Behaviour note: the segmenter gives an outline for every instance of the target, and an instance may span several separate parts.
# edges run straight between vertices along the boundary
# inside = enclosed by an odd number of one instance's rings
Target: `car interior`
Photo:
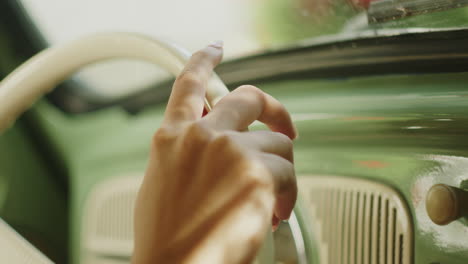
[[[468,50],[468,2],[464,0],[296,0],[224,1],[204,0],[190,2],[172,1],[111,1],[7,0],[0,3],[0,188],[0,263],[58,263],[111,264],[130,263],[133,250],[133,212],[135,199],[148,161],[149,142],[161,123],[174,78],[182,69],[190,54],[216,37],[225,40],[226,55],[209,84],[206,101],[207,108],[241,84],[252,84],[275,97],[287,107],[300,135],[294,142],[294,162],[300,194],[293,215],[267,236],[256,258],[257,264],[374,264],[468,264],[468,140]],[[255,121],[250,130],[265,129],[265,125]]]

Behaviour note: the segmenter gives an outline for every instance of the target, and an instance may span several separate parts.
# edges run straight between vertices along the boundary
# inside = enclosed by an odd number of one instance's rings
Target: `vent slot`
[[[133,239],[133,234],[132,230],[133,222],[133,216],[134,202],[136,198],[136,191],[132,190],[113,194],[106,199],[102,201],[97,211],[97,219],[95,232],[97,236],[108,238],[113,240],[128,241]]]
[[[352,178],[328,176],[304,176],[299,178],[300,192],[307,206],[311,228],[318,241],[321,264],[372,264],[376,263],[389,264],[410,264],[412,260],[412,244],[413,238],[412,223],[406,205],[397,192],[387,186],[366,180]]]

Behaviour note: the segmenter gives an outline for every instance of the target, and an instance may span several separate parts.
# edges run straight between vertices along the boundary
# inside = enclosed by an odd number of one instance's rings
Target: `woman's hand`
[[[296,136],[296,131],[284,106],[272,97],[252,86],[241,86],[222,99],[209,114],[202,118],[206,85],[214,68],[222,59],[222,47],[214,44],[194,54],[174,84],[162,125],[153,138],[149,163],[136,203],[135,216],[135,245],[133,263],[248,263],[252,261],[267,231],[271,218],[276,225],[280,219],[288,219],[296,201],[297,189],[294,171],[292,141]],[[264,123],[273,131],[245,131],[255,119]]]

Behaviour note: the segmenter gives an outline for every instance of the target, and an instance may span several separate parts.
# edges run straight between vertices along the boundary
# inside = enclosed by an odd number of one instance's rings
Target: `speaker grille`
[[[389,264],[407,264],[412,263],[413,233],[412,222],[405,203],[397,192],[385,185],[367,180],[355,178],[330,176],[304,176],[299,179],[300,193],[304,200],[310,219],[310,226],[318,240],[321,264],[372,264],[376,263]]]

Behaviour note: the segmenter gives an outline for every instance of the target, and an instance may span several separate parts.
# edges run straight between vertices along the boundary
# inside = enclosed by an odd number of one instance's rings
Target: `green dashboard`
[[[468,146],[465,140],[468,123],[466,105],[468,73],[452,73],[369,77],[329,80],[291,79],[258,82],[258,86],[283,102],[292,114],[299,131],[299,137],[295,143],[295,160],[297,174],[300,178],[309,175],[341,175],[368,179],[386,184],[401,193],[410,210],[414,227],[414,263],[465,263],[468,258],[467,228],[465,218],[446,226],[438,226],[430,222],[424,211],[418,210],[426,179],[459,187],[468,181],[466,174],[468,167]],[[149,106],[138,114],[129,114],[118,106],[76,116],[65,114],[44,100],[35,105],[33,109],[8,132],[1,137],[0,159],[2,171],[2,187],[11,189],[3,199],[2,216],[20,228],[38,228],[44,241],[55,242],[56,248],[64,247],[65,231],[64,222],[69,219],[71,249],[74,257],[79,256],[80,226],[85,199],[94,185],[110,177],[144,171],[151,136],[161,122],[165,104]],[[42,159],[44,155],[52,155],[56,167],[65,168],[66,175],[53,175]],[[68,177],[68,198],[58,189],[61,181],[54,177]],[[40,135],[43,149],[34,148],[30,138]],[[301,223],[307,226],[307,218]]]

